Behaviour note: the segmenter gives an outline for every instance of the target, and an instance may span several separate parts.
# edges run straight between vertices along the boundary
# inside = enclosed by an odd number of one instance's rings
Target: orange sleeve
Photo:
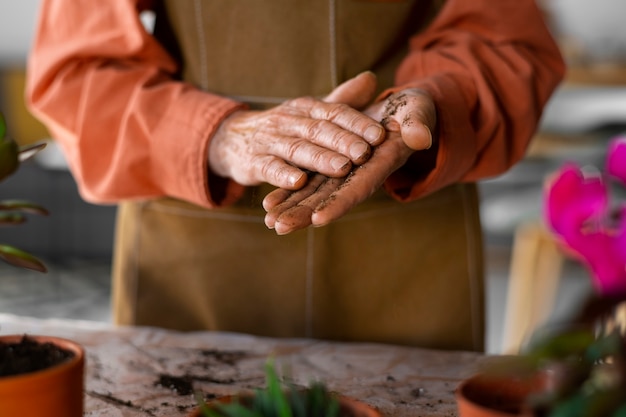
[[[33,114],[45,123],[54,139],[60,143],[84,199],[96,203],[113,203],[126,199],[172,196],[208,207],[233,202],[244,188],[232,182],[218,182],[224,189],[210,190],[208,177],[207,152],[209,139],[223,118],[242,105],[229,99],[203,92],[190,85],[173,79],[178,66],[161,46],[143,27],[138,15],[149,2],[138,0],[42,0],[40,7],[36,33],[27,68],[26,100]],[[211,196],[219,195],[219,201]]]
[[[428,29],[411,39],[410,52],[397,71],[396,78],[397,86],[383,95],[409,87],[426,89],[434,98],[438,116],[437,149],[423,153],[417,152],[410,162],[387,179],[385,189],[398,200],[413,200],[455,182],[472,181],[501,174],[522,158],[536,129],[546,102],[564,76],[565,66],[559,50],[544,22],[543,16],[533,0],[448,0],[438,16]],[[423,162],[428,153],[434,154],[431,158],[430,167],[424,168]]]

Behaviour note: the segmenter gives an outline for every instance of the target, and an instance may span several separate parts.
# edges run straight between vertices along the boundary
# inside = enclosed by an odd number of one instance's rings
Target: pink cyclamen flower
[[[622,204],[615,210],[611,207],[609,193],[608,181],[612,178],[618,179],[621,183],[626,185],[626,137],[619,137],[612,140],[608,149],[606,167],[608,176],[584,173],[577,165],[571,163],[565,164],[548,184],[545,191],[544,210],[545,219],[554,233],[569,250],[573,252],[590,270],[596,290],[603,294],[608,294],[626,291],[626,211]]]

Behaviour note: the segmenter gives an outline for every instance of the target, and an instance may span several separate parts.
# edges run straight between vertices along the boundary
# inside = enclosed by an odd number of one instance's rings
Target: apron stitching
[[[476,311],[479,307],[479,303],[477,291],[478,278],[475,272],[475,261],[476,249],[472,239],[469,237],[474,233],[473,226],[474,222],[469,217],[469,213],[475,211],[467,203],[468,195],[465,187],[458,187],[461,189],[462,197],[462,203],[464,207],[464,219],[466,224],[467,236],[467,265],[470,294],[472,329],[473,341],[475,349],[476,349],[484,343],[478,339],[482,336],[480,330],[481,326],[475,322],[481,317],[480,311]]]
[[[194,4],[195,6],[195,15],[196,30],[198,38],[199,51],[200,61],[200,77],[201,87],[205,90],[209,89],[207,84],[208,78],[207,58],[206,54],[207,50],[206,46],[203,22],[202,15],[202,7],[201,0],[195,0]]]
[[[308,339],[313,337],[313,292],[314,270],[315,259],[314,252],[314,228],[307,228],[307,254],[306,258],[305,287],[305,335]]]
[[[331,84],[333,88],[338,86],[337,64],[336,37],[336,0],[329,0],[329,17],[330,55],[330,66]]]

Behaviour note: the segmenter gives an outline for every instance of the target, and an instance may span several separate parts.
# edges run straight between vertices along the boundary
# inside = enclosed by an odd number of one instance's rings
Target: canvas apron
[[[183,330],[213,329],[280,337],[307,337],[336,340],[381,342],[451,349],[483,350],[484,314],[482,248],[476,185],[454,185],[416,202],[399,203],[380,192],[331,225],[278,236],[264,225],[263,197],[270,187],[249,187],[245,196],[232,207],[208,210],[181,201],[166,199],[122,203],[119,210],[114,265],[114,314],[116,323],[160,326]],[[203,89],[241,99],[256,107],[268,107],[287,98],[305,95],[323,96],[340,82],[364,70],[373,68],[388,87],[403,49],[392,47],[411,33],[404,29],[408,20],[426,17],[425,2],[344,0],[172,0],[166,3],[171,26],[180,46],[180,56],[186,64],[182,77]]]

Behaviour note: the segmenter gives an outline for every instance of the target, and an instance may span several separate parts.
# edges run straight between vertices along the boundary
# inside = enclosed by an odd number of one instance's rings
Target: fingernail
[[[354,161],[360,160],[368,155],[370,151],[370,147],[367,144],[362,142],[358,142],[351,145],[349,151],[351,159]]]
[[[364,138],[370,142],[375,142],[381,138],[381,137],[384,133],[383,128],[379,126],[371,126],[366,129],[366,130],[364,134]]]
[[[331,160],[331,165],[335,171],[343,171],[350,163],[350,162],[347,158],[341,157],[336,157]]]
[[[291,174],[288,179],[291,186],[294,187],[302,180],[302,178],[306,176],[306,173],[302,172],[302,173]]]
[[[426,131],[427,131],[429,138],[429,143],[427,147],[424,149],[430,149],[432,146],[433,141],[432,134],[432,133],[429,127],[424,124],[423,126]]]

